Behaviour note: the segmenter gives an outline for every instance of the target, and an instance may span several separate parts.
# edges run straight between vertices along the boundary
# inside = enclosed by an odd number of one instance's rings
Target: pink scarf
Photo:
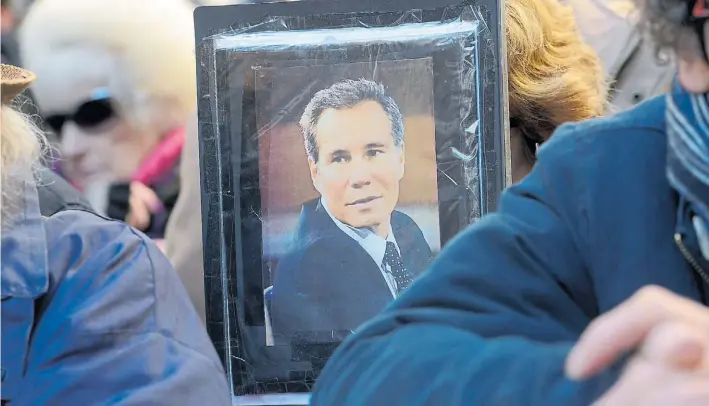
[[[161,142],[148,156],[141,164],[132,177],[132,181],[140,182],[146,185],[150,185],[158,181],[164,175],[173,169],[180,158],[181,152],[184,145],[186,132],[185,127],[178,127],[167,134],[167,135]]]

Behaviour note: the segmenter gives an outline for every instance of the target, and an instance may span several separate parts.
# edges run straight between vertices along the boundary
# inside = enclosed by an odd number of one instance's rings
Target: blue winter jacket
[[[69,209],[42,219],[46,236],[47,268],[33,267],[13,259],[18,250],[41,248],[17,244],[11,236],[3,235],[2,282],[2,404],[12,406],[79,405],[231,405],[231,400],[223,368],[201,322],[176,274],[165,257],[149,239],[123,223],[102,218],[89,212]]]
[[[668,183],[665,175],[666,147],[664,98],[656,98],[616,116],[561,127],[540,152],[534,170],[524,181],[504,192],[498,211],[481,219],[447,245],[431,267],[404,295],[340,346],[317,382],[312,399],[313,406],[421,406],[588,405],[616,381],[621,363],[594,379],[579,384],[565,379],[562,368],[568,351],[591,320],[627,299],[644,285],[659,285],[706,304],[709,293],[708,263],[702,259],[690,221],[691,211]]]

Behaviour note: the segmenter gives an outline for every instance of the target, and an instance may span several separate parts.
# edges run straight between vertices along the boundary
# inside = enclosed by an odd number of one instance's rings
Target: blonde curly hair
[[[4,177],[10,175],[13,169],[19,166],[26,167],[30,166],[38,159],[44,139],[44,135],[34,123],[31,118],[8,105],[2,105],[0,115],[0,176]]]
[[[546,137],[557,127],[565,122],[579,121],[603,115],[608,103],[608,82],[599,58],[592,48],[585,43],[577,27],[572,9],[554,0],[506,0],[507,44],[510,116],[520,120],[524,129]]]
[[[13,106],[2,104],[0,113],[0,233],[12,225],[18,212],[24,204],[22,185],[22,181],[31,181],[33,175],[41,166],[40,158],[48,151],[48,144],[44,135],[29,116],[20,112]]]

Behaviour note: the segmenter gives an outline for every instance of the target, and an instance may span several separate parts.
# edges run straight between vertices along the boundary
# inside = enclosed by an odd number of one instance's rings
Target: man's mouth
[[[369,203],[370,202],[381,198],[381,196],[370,196],[365,198],[359,199],[353,202],[347,203],[347,206],[351,206]]]

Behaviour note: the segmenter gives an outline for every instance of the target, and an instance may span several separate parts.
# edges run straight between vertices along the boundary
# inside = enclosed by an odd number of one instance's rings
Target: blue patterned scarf
[[[679,84],[675,84],[672,91],[667,97],[666,122],[668,144],[667,153],[667,176],[670,183],[690,204],[697,217],[692,221],[701,243],[704,256],[709,256],[709,243],[707,239],[709,227],[709,102],[706,94],[691,94],[682,89]]]

